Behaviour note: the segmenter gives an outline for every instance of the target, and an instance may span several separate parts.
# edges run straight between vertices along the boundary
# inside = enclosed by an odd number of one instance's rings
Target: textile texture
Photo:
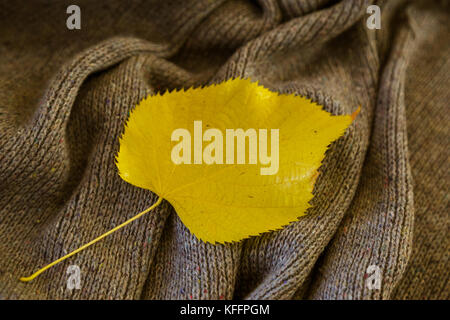
[[[0,1],[0,297],[4,299],[449,299],[449,157],[450,13],[448,1],[376,1],[381,10],[381,29],[370,30],[366,25],[368,0],[246,0],[76,1],[81,10],[81,30],[69,30],[66,25],[68,1]],[[234,77],[249,78],[275,91],[307,96],[333,114],[351,114],[360,104],[361,112],[343,137],[331,144],[315,184],[313,206],[306,216],[280,230],[232,244],[214,245],[201,242],[184,226],[173,209],[165,200],[157,209],[84,251],[46,271],[32,282],[23,283],[18,280],[95,238],[150,206],[158,198],[152,192],[135,187],[120,179],[114,160],[129,111],[147,95],[174,89],[218,83]],[[81,290],[67,290],[68,265],[81,267]],[[377,266],[382,277],[380,290],[367,287],[368,267]]]

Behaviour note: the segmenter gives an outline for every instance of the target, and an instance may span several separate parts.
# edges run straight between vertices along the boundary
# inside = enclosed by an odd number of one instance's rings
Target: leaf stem
[[[32,280],[45,271],[55,265],[78,253],[118,230],[132,222],[155,208],[162,202],[163,198],[159,197],[157,201],[153,205],[141,212],[136,215],[130,219],[112,229],[96,238],[88,243],[82,246],[68,254],[40,269],[28,277],[23,277],[19,280],[23,282],[28,282]]]

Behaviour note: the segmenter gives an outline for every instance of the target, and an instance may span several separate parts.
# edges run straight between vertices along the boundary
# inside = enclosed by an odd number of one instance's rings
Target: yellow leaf
[[[306,98],[292,95],[280,95],[247,80],[236,79],[212,86],[151,96],[143,100],[131,114],[120,142],[117,164],[121,177],[126,181],[139,187],[151,190],[160,196],[152,206],[73,251],[45,266],[29,276],[19,278],[24,282],[29,282],[53,266],[73,256],[143,216],[159,205],[163,198],[170,202],[183,222],[198,238],[211,243],[222,243],[236,241],[271,230],[278,229],[304,215],[313,196],[312,192],[321,162],[330,143],[342,135],[359,111],[351,115],[333,116]]]
[[[170,202],[185,226],[201,240],[213,243],[233,242],[271,230],[279,229],[303,215],[310,206],[309,202],[313,196],[312,192],[319,168],[330,143],[342,135],[352,121],[352,115],[333,116],[306,98],[292,95],[281,95],[248,80],[235,79],[216,85],[150,96],[140,102],[131,113],[120,142],[117,164],[120,176],[126,181],[136,186],[150,190]],[[246,140],[245,159],[238,163],[239,149],[234,147],[234,157],[231,156],[231,140],[226,140],[227,130],[242,129],[252,137]],[[264,164],[260,153],[265,149],[261,144],[263,132],[258,129],[267,129],[267,156],[272,156],[271,163]],[[175,132],[179,132],[190,132],[190,139],[180,134],[171,135]],[[215,137],[207,141],[203,135],[208,132]],[[278,129],[278,139],[270,134]],[[276,145],[278,145],[278,166],[276,162]],[[174,163],[173,152],[179,164]],[[211,159],[218,163],[208,164]],[[223,146],[221,155],[219,145]]]

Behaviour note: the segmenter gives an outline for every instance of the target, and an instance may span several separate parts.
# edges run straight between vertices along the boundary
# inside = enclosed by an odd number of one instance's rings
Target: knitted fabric
[[[393,0],[376,2],[381,8],[381,30],[370,30],[366,25],[368,0],[220,0],[116,1],[76,1],[81,9],[81,30],[67,30],[65,23],[69,1],[0,2],[0,298],[13,299],[449,299],[449,277],[448,194],[449,186],[449,99],[450,11],[446,1],[409,1]],[[217,83],[233,77],[250,78],[277,92],[306,95],[333,114],[350,114],[361,104],[361,112],[346,133],[328,151],[314,189],[313,207],[306,215],[285,228],[233,244],[215,245],[200,242],[182,223],[173,209],[165,200],[157,209],[84,251],[46,271],[32,282],[23,283],[18,280],[86,243],[150,206],[158,198],[152,192],[134,187],[119,178],[114,160],[129,111],[147,95],[178,88]],[[68,290],[66,270],[72,264],[81,269],[81,289]],[[368,267],[374,265],[381,271],[381,289],[367,287]]]

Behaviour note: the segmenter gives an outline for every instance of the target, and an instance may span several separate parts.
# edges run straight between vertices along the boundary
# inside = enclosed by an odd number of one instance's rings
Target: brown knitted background
[[[368,0],[237,0],[75,1],[81,7],[81,30],[66,29],[66,9],[73,1],[2,1],[0,1],[0,297],[6,299],[449,299],[449,161],[450,9],[447,1],[377,1],[381,9],[381,30],[369,30],[366,26]],[[359,104],[363,110],[343,137],[331,145],[314,190],[313,210],[281,231],[267,233],[236,244],[216,245],[201,243],[187,230],[168,203],[97,244],[45,272],[29,284],[18,280],[96,237],[150,206],[157,198],[151,192],[134,187],[120,179],[114,161],[127,113],[146,95],[168,89],[215,83],[237,76],[256,80],[275,91],[306,95],[334,114],[351,114]],[[366,284],[368,266],[377,265],[382,273],[381,290],[370,290]],[[67,266],[78,265],[81,270],[81,289],[67,290]]]

